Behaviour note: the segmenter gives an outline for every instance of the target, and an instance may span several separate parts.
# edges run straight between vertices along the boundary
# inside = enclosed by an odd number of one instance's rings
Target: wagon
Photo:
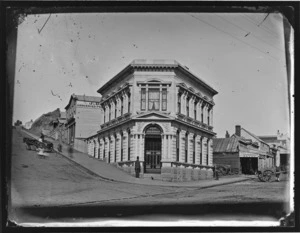
[[[275,166],[274,168],[269,168],[263,169],[259,171],[258,172],[258,179],[262,182],[266,182],[271,181],[272,176],[280,175],[281,172],[276,170]]]
[[[50,142],[45,140],[42,142],[39,141],[35,139],[31,138],[24,137],[23,140],[23,141],[26,145],[26,148],[29,150],[33,150],[42,149],[46,152],[52,152],[53,150],[53,143]]]

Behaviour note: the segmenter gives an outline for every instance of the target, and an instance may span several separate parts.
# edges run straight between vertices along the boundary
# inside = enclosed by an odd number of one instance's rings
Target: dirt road
[[[287,206],[289,195],[286,181],[263,183],[256,180],[204,189],[181,187],[183,188],[140,185],[102,180],[89,174],[60,155],[52,152],[47,159],[40,158],[35,151],[27,151],[22,140],[23,135],[20,131],[14,130],[13,137],[11,186],[11,204],[10,219],[18,222],[35,221],[49,221],[55,219],[69,219],[67,221],[90,218],[126,217],[163,214],[172,215],[184,215],[191,216],[200,215],[213,216],[220,215],[227,216],[234,214],[250,216],[256,215],[271,216],[276,219],[289,210]]]

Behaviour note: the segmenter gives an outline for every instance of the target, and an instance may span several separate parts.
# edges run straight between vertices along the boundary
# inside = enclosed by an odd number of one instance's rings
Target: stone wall
[[[163,181],[176,182],[196,181],[200,180],[213,179],[213,170],[210,168],[186,168],[182,166],[177,166],[179,167],[162,167],[161,172],[161,177]]]

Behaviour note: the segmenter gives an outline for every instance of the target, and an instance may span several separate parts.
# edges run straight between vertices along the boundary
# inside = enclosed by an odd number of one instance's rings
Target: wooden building
[[[67,133],[66,138],[67,143],[73,146],[73,148],[79,151],[83,152],[87,152],[87,146],[85,140],[88,137],[96,133],[100,128],[100,116],[101,112],[100,105],[101,98],[100,97],[81,95],[77,95],[73,94],[70,98],[68,105],[65,107],[66,111],[66,125],[65,125]]]
[[[282,171],[287,171],[289,170],[290,162],[290,139],[288,135],[286,134],[280,133],[279,130],[278,130],[276,135],[260,136],[258,137],[262,140],[269,144],[271,148],[277,149],[276,166],[278,166],[280,167]]]
[[[233,172],[237,173],[250,174],[255,174],[259,170],[267,168],[274,168],[275,164],[275,160],[276,152],[265,142],[252,133],[241,127],[237,124],[235,133],[231,137],[225,138],[213,138],[213,163],[223,165],[230,165]]]
[[[213,96],[218,92],[194,74],[186,67],[173,60],[134,60],[98,90],[102,97],[100,104],[101,115],[100,120],[100,130],[94,135],[90,136],[87,140],[90,155],[110,163],[114,163],[128,172],[133,173],[134,169],[133,165],[138,156],[142,166],[142,173],[156,173],[161,174],[162,179],[170,181],[207,179],[212,178],[212,139],[215,134],[213,130],[213,109],[214,105]]]

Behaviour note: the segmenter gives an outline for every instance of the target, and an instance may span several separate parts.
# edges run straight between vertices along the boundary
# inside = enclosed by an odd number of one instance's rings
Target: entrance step
[[[146,179],[156,180],[160,180],[161,182],[162,179],[161,174],[146,173],[145,172],[143,178]]]

